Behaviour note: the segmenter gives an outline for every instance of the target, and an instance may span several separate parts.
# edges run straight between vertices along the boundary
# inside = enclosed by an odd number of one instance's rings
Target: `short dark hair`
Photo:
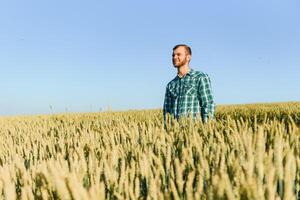
[[[191,49],[188,45],[184,44],[180,44],[176,45],[173,49],[173,51],[179,47],[181,47],[181,46],[185,48],[185,49],[189,55],[192,55],[192,53]]]

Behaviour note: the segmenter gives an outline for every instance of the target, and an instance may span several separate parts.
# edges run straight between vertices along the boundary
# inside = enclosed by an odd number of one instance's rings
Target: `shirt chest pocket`
[[[178,93],[179,93],[178,89],[174,87],[175,88],[170,88],[169,91],[169,97],[171,97],[173,99],[177,99],[178,95],[179,97]]]
[[[185,95],[192,96],[196,96],[197,94],[197,85],[195,84],[186,84],[184,85],[184,89],[183,91]]]

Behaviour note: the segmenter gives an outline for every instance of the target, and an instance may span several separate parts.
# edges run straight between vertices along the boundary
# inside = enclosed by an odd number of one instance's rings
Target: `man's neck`
[[[177,73],[180,78],[184,77],[189,71],[190,67],[189,69],[189,65],[184,65],[178,68],[178,73]]]

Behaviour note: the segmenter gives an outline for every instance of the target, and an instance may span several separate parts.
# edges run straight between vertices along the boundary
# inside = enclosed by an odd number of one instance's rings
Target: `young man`
[[[202,72],[196,71],[190,68],[189,63],[191,59],[192,53],[190,47],[184,44],[178,44],[173,49],[172,59],[174,67],[177,68],[177,76],[171,81],[167,84],[165,97],[163,111],[165,121],[168,114],[172,116],[176,119],[183,117],[191,116],[193,118],[201,117],[202,121],[206,123],[209,118],[214,118],[215,107],[212,92],[210,79],[207,74]]]

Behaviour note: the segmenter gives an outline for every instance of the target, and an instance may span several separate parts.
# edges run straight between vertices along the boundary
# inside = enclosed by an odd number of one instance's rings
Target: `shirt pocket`
[[[184,88],[185,86],[184,92],[185,90],[185,95],[192,96],[196,96],[197,94],[197,85],[193,83],[189,84],[185,84]]]
[[[170,88],[169,91],[169,97],[171,97],[173,99],[177,99],[178,95],[178,92],[176,88],[174,87],[175,88]]]

